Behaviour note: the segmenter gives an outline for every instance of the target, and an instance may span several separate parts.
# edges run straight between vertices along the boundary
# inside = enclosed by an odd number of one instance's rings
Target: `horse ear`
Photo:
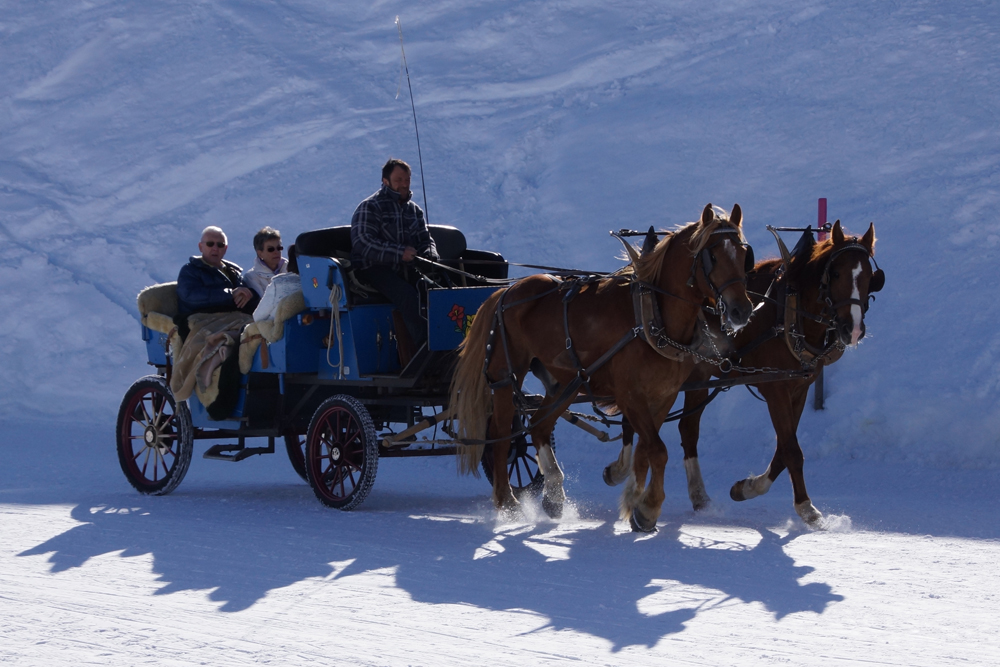
[[[655,249],[658,239],[653,226],[650,226],[645,237],[641,250],[641,256],[644,256],[651,252]]]
[[[706,205],[703,211],[701,219],[701,224],[704,226],[709,224],[713,221],[715,216],[713,209],[713,205],[710,203]]]
[[[845,241],[845,237],[841,225],[839,218],[834,223],[831,234],[831,238],[833,239],[834,245],[842,245]]]
[[[861,243],[869,249],[869,254],[874,255],[874,249],[876,240],[875,236],[874,223],[870,223],[869,228],[862,238]]]
[[[732,212],[730,216],[730,222],[736,226],[737,228],[741,226],[742,218],[742,212],[741,208],[737,202],[733,207]]]

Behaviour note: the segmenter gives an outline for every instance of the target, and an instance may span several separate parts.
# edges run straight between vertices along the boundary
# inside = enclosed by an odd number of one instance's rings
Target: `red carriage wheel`
[[[305,465],[306,477],[318,499],[328,506],[343,510],[353,509],[365,499],[374,483],[378,462],[378,446],[374,426],[367,409],[355,398],[341,394],[327,399],[317,409],[310,422],[305,445]]]
[[[133,487],[141,493],[155,495],[165,495],[174,490],[183,479],[190,465],[193,449],[193,429],[190,412],[185,402],[176,402],[165,379],[160,376],[146,376],[135,382],[125,394],[118,414],[116,436],[119,461],[124,474]]]
[[[305,434],[285,433],[284,438],[287,454],[290,462],[294,470],[303,480],[307,480],[305,468],[305,448],[306,438]]]

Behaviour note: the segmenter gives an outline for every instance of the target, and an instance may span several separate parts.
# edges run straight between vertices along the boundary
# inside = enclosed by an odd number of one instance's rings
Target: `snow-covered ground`
[[[0,2],[0,369],[0,660],[33,666],[70,658],[82,664],[447,664],[581,661],[600,664],[873,663],[909,665],[996,664],[997,581],[1000,358],[998,283],[1000,182],[1000,5],[991,2],[635,1],[331,3],[318,0],[82,1]],[[867,316],[869,337],[828,371],[828,410],[806,413],[800,430],[812,498],[838,529],[806,533],[794,517],[788,484],[780,481],[766,497],[737,506],[726,498],[731,482],[766,465],[774,440],[764,409],[744,392],[734,391],[713,404],[703,432],[702,465],[716,508],[695,517],[684,498],[679,448],[671,430],[668,500],[658,535],[637,539],[613,523],[617,492],[600,483],[600,469],[616,452],[569,431],[558,434],[574,510],[560,523],[495,524],[483,481],[456,478],[451,460],[386,460],[370,498],[353,514],[324,511],[279,454],[233,465],[196,459],[184,484],[170,498],[141,498],[124,482],[113,449],[113,417],[127,385],[146,372],[134,298],[142,286],[174,278],[208,223],[223,226],[233,243],[228,258],[249,265],[253,231],[269,223],[290,240],[301,231],[346,222],[356,203],[378,186],[378,168],[390,154],[418,164],[406,82],[400,79],[396,14],[402,20],[421,131],[429,218],[465,229],[472,246],[499,250],[513,260],[607,269],[618,265],[611,228],[669,227],[694,218],[705,204],[741,205],[759,258],[775,252],[765,224],[812,224],[818,196],[829,198],[830,214],[858,233],[875,221],[887,285]]]
[[[616,491],[600,481],[600,466],[614,456],[613,446],[584,440],[560,447],[572,504],[563,520],[497,524],[484,480],[456,479],[451,459],[382,460],[374,491],[357,511],[346,513],[324,509],[280,454],[234,464],[196,459],[182,486],[170,497],[148,498],[135,495],[112,462],[109,429],[55,430],[39,439],[40,425],[18,427],[9,435],[25,447],[0,449],[5,482],[0,494],[0,661],[18,665],[82,664],[337,665],[599,664],[764,665],[774,664],[991,665],[1000,651],[995,619],[1000,600],[1000,524],[995,511],[1000,495],[991,473],[818,461],[807,466],[813,496],[839,528],[811,533],[795,517],[788,483],[777,484],[768,496],[739,505],[727,500],[727,486],[760,461],[758,456],[703,457],[702,466],[717,508],[696,516],[689,508],[680,466],[671,464],[664,515],[655,536],[636,536],[615,520]]]

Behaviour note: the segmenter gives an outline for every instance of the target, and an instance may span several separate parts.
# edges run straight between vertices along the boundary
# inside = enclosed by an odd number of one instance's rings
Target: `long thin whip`
[[[419,133],[412,89],[405,52],[403,38],[399,16],[396,16],[395,21],[398,30],[400,42],[402,58],[401,63],[401,79],[403,71],[405,71],[411,103],[418,151],[418,159],[420,171],[424,205],[424,214],[425,222],[429,224],[426,189],[424,174],[422,163],[422,156],[420,144]],[[401,82],[397,90],[396,98],[398,99]]]

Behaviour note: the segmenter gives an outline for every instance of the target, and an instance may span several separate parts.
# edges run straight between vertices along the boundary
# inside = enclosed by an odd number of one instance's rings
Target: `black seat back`
[[[296,237],[295,245],[298,254],[303,255],[326,257],[350,258],[352,246],[350,224],[305,232]],[[442,225],[430,225],[429,230],[441,258],[447,260],[460,259],[467,248],[466,239],[462,231],[454,227]]]

